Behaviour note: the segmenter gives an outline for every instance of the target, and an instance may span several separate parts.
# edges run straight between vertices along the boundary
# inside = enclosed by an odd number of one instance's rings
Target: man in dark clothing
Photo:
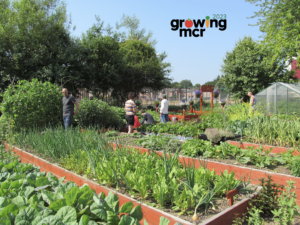
[[[141,111],[142,116],[143,114],[143,119],[141,123],[142,125],[145,121],[145,124],[155,124],[155,123],[154,119],[152,115],[148,113],[147,114],[143,108]]]
[[[68,94],[68,91],[65,87],[64,89],[63,87],[62,92],[64,96],[62,99],[63,105],[63,117],[64,125],[65,129],[66,129],[71,126],[73,118],[73,115],[76,115],[79,108],[79,104],[76,101],[74,97]],[[74,114],[74,111],[74,103],[76,106],[76,110]]]

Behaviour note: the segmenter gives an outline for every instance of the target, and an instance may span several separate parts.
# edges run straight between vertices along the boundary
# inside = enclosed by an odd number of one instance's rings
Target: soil
[[[163,211],[177,217],[190,222],[194,224],[199,224],[204,221],[221,212],[229,207],[229,200],[225,197],[217,198],[211,202],[215,205],[214,211],[210,206],[205,214],[205,207],[199,207],[197,211],[198,221],[193,221],[192,217],[194,213],[193,209],[187,211],[186,215],[180,215],[179,212],[172,210],[172,206],[170,205],[162,209],[159,206],[153,199],[148,199],[144,200],[140,198],[137,192],[135,196],[131,196],[125,189],[125,185],[124,184],[117,189],[116,186],[110,186],[101,184],[101,182],[92,176],[87,176],[83,174],[77,174],[84,177],[100,185],[105,186],[112,190],[123,194],[136,200],[146,204]],[[252,194],[257,191],[257,186],[253,186],[246,192],[242,192],[235,196],[234,197],[234,205],[246,198],[249,198],[250,194]],[[61,166],[61,165],[58,161],[53,159],[49,157],[45,157],[41,154],[37,153],[35,150],[23,149],[27,152],[33,154],[38,157],[48,161],[49,162],[56,165]],[[68,170],[70,171],[76,174],[73,170]]]

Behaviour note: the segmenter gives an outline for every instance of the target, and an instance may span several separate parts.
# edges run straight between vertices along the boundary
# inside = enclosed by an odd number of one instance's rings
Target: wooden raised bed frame
[[[297,196],[297,203],[300,207],[300,177],[297,177],[289,175],[276,173],[257,169],[253,169],[246,167],[237,166],[213,161],[206,160],[208,170],[215,170],[216,174],[220,174],[226,170],[230,173],[231,172],[235,172],[235,178],[239,179],[240,178],[245,175],[246,178],[250,178],[252,184],[256,185],[260,183],[259,180],[261,178],[266,178],[271,175],[273,182],[287,186],[287,181],[291,180],[297,182],[294,184],[296,187],[295,192]],[[179,159],[180,163],[185,164],[191,164],[195,163],[195,167],[198,168],[201,166],[199,162],[196,158],[181,156],[180,154]],[[153,150],[138,147],[126,146],[118,145],[119,148],[126,147],[130,148],[135,149],[143,153],[144,152],[148,153]],[[160,151],[153,151],[160,155],[164,154]],[[118,146],[113,142],[113,148],[115,148]]]
[[[234,141],[227,141],[229,144],[238,146],[239,147],[243,149],[247,149],[247,147],[254,147],[254,149],[256,149],[260,147],[264,148],[264,152],[266,150],[271,150],[269,149],[273,148],[271,152],[269,152],[273,154],[280,153],[284,153],[288,151],[286,150],[293,150],[293,148],[278,147],[276,146],[264,145],[251,143],[243,142],[242,143]],[[300,154],[300,152],[299,151],[295,149],[295,152],[292,154],[295,155],[295,156]]]
[[[22,163],[29,163],[40,167],[40,171],[50,172],[59,178],[65,177],[65,182],[72,181],[81,186],[85,183],[87,184],[99,194],[101,191],[107,195],[110,191],[112,191],[119,196],[120,206],[129,201],[133,202],[134,206],[141,205],[143,214],[143,219],[140,221],[142,225],[144,224],[144,218],[148,223],[150,225],[158,225],[161,216],[163,216],[170,220],[170,225],[174,225],[177,221],[185,225],[192,225],[192,223],[188,222],[169,214],[137,201],[122,194],[114,191],[108,188],[101,186],[94,182],[51,163],[15,147],[10,148],[15,154],[19,156]],[[237,216],[242,216],[247,210],[249,203],[250,198],[245,198],[245,199],[219,213],[207,220],[201,223],[201,225],[231,225],[233,220]],[[150,150],[141,148],[137,148],[142,152],[149,152]],[[7,150],[11,147],[7,143],[3,141],[3,142]],[[254,194],[250,196],[252,198],[258,195]],[[183,162],[184,158],[180,157],[180,161]],[[113,147],[116,148],[116,144],[113,144]],[[199,166],[198,162],[197,169]]]

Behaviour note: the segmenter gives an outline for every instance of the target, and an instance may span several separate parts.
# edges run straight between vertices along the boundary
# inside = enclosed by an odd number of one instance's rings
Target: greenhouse
[[[300,115],[300,83],[293,84],[277,82],[255,95],[257,102],[257,107],[259,111],[264,111],[268,114],[296,114]]]

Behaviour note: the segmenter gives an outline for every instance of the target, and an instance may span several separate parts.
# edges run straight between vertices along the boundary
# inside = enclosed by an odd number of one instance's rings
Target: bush
[[[5,140],[7,139],[8,135],[9,124],[9,120],[6,116],[2,115],[0,118],[0,141]]]
[[[181,106],[171,105],[169,105],[168,110],[182,110]]]
[[[79,126],[82,128],[94,127],[103,128],[109,128],[113,127],[120,130],[123,126],[125,124],[123,120],[124,119],[119,116],[116,108],[110,106],[106,103],[97,99],[90,100],[86,99],[84,99],[80,102],[80,106],[77,115],[75,116],[75,120],[77,121]]]
[[[3,114],[1,118],[6,118],[14,122],[14,130],[18,131],[22,129],[26,129],[35,127],[38,128],[43,128],[49,125],[51,126],[55,126],[62,123],[62,95],[60,87],[49,82],[41,83],[36,78],[31,81],[19,81],[19,83],[12,88],[9,86],[6,90],[3,95],[3,101],[0,109]]]

